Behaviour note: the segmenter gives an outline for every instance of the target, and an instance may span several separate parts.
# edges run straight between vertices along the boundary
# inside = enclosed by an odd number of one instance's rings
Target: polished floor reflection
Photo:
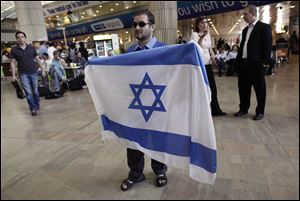
[[[298,56],[293,56],[288,64],[283,64],[277,68],[276,76],[267,76],[267,100],[265,118],[259,121],[252,121],[256,104],[254,91],[252,91],[251,107],[248,115],[238,118],[233,115],[238,109],[237,77],[216,77],[219,98],[222,109],[230,115],[222,117],[214,117],[214,123],[216,132],[218,157],[217,178],[213,186],[195,182],[188,175],[188,171],[176,169],[170,167],[168,173],[169,183],[163,188],[154,187],[155,178],[150,167],[150,160],[146,156],[145,174],[148,179],[127,192],[120,191],[119,184],[127,176],[128,170],[126,158],[126,148],[114,141],[101,142],[98,119],[91,99],[87,89],[73,92],[66,92],[63,98],[51,100],[41,99],[41,110],[37,116],[31,116],[28,110],[26,101],[17,99],[11,85],[8,81],[1,81],[1,199],[172,199],[295,199],[299,200],[299,63]]]

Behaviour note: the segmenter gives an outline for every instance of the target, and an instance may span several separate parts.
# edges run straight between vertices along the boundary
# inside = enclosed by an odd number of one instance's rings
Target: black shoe
[[[157,187],[161,187],[167,184],[168,180],[166,175],[164,174],[160,175],[157,175],[156,181],[156,185]]]
[[[124,191],[128,190],[133,187],[136,183],[141,182],[144,180],[145,180],[145,175],[143,174],[138,180],[132,181],[127,178],[128,179],[123,180],[120,187],[122,191]]]
[[[222,111],[221,111],[217,113],[212,113],[212,116],[222,116],[227,115],[227,113]]]
[[[240,111],[242,110],[238,111],[238,112],[234,114],[234,116],[239,117],[248,113],[247,111]]]
[[[33,116],[36,116],[37,114],[37,110],[35,109],[34,108],[31,112],[32,117]]]
[[[59,98],[63,96],[62,95],[60,92],[55,92],[54,95],[55,98]]]
[[[263,119],[264,115],[265,114],[256,114],[253,118],[253,120],[259,120]]]

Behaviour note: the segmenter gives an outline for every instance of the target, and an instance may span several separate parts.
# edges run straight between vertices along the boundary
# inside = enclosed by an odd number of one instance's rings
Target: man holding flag
[[[213,184],[216,177],[216,142],[210,106],[211,94],[205,68],[201,56],[201,48],[195,41],[184,45],[166,45],[157,41],[153,35],[155,21],[151,12],[137,13],[134,19],[135,35],[139,43],[130,47],[128,54],[91,60],[85,70],[85,79],[100,121],[102,140],[117,139],[127,147],[127,157],[130,170],[128,177],[121,183],[121,190],[126,191],[146,178],[143,173],[144,165],[144,154],[151,158],[151,165],[156,175],[156,186],[164,186],[168,181],[166,175],[167,168],[165,164],[178,168],[188,168],[190,177],[198,181]]]
[[[129,47],[127,52],[131,52],[145,50],[158,47],[167,45],[157,40],[154,35],[155,25],[155,18],[153,14],[149,11],[143,11],[137,13],[134,18],[133,27],[135,30],[135,36],[138,41],[138,43]],[[121,185],[121,190],[125,191],[132,187],[136,182],[144,181],[145,177],[143,173],[144,165],[144,153],[138,150],[127,148],[127,156],[128,164],[130,171],[127,179],[124,180]],[[151,166],[155,174],[157,175],[156,184],[159,187],[163,186],[167,183],[167,179],[166,175],[167,167],[166,165],[153,159],[151,161]]]

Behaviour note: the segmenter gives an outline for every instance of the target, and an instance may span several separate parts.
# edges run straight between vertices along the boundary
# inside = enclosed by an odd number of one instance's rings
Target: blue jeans
[[[52,67],[50,71],[49,69],[50,76],[54,79],[54,86],[55,92],[59,92],[60,90],[60,82],[61,82],[64,75],[64,71],[61,69],[57,67]]]
[[[35,74],[20,74],[20,78],[22,86],[25,92],[27,101],[29,105],[29,107],[31,111],[34,109],[39,109],[39,101],[38,82],[38,77],[37,73],[33,73]]]

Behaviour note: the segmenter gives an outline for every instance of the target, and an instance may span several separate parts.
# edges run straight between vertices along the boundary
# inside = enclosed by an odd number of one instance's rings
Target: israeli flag
[[[200,182],[213,184],[216,176],[216,144],[214,128],[210,108],[211,94],[204,64],[203,64],[199,45],[194,42],[182,45],[171,45],[122,55],[91,60],[85,70],[85,79],[100,120],[102,139],[118,139],[129,148],[140,150],[151,158],[171,166],[179,168],[188,168],[190,177]]]

